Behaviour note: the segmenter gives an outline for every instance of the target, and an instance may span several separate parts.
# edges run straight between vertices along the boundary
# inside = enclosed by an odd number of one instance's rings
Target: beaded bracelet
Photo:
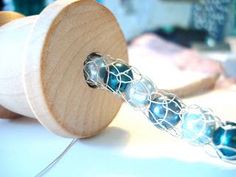
[[[105,89],[120,97],[136,109],[142,111],[147,118],[152,122],[155,127],[165,131],[173,136],[179,137],[186,140],[192,144],[213,148],[216,155],[223,160],[232,163],[236,163],[236,123],[232,122],[223,122],[209,109],[201,107],[197,105],[186,105],[175,95],[166,91],[157,88],[153,82],[147,77],[140,74],[138,70],[119,59],[114,59],[110,56],[106,56],[96,53],[91,53],[84,62],[84,74],[86,82],[90,87],[95,88]]]

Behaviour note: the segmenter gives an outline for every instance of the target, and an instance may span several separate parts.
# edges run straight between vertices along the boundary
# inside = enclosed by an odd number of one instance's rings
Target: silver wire
[[[43,176],[51,170],[62,158],[71,148],[79,139],[77,138],[75,139],[73,139],[70,143],[57,157],[49,164],[36,175],[33,177],[41,177]]]

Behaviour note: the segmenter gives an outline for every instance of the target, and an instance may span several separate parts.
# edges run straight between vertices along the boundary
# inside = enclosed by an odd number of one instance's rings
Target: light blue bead
[[[124,96],[127,102],[133,106],[136,107],[142,107],[148,105],[150,102],[152,92],[153,94],[156,90],[155,91],[155,87],[152,82],[145,78],[141,78],[140,80],[134,81],[127,86],[125,92],[124,91]]]
[[[184,138],[192,142],[192,143],[201,144],[206,144],[210,143],[212,139],[213,133],[215,131],[216,125],[215,119],[213,115],[207,111],[202,109],[198,107],[194,107],[190,109],[186,109],[188,110],[182,114],[182,126],[181,124],[183,138]]]
[[[149,109],[149,119],[154,123],[156,127],[163,129],[169,129],[173,128],[178,124],[180,120],[180,116],[179,114],[181,110],[182,106],[179,101],[171,96],[166,96],[168,97],[160,96],[162,97],[157,97],[153,99]]]
[[[112,91],[115,92],[124,92],[126,88],[130,83],[133,79],[133,74],[129,66],[120,62],[115,62],[109,66],[107,70],[106,75],[104,78],[104,83],[106,83],[107,88]]]
[[[236,160],[236,124],[231,122],[228,122],[227,124],[221,127],[220,127],[214,132],[213,137],[213,142],[214,144],[222,154],[222,158],[229,160]]]
[[[104,60],[101,56],[94,54],[94,56],[93,56],[86,61],[84,68],[84,75],[87,82],[91,87],[95,87],[100,86],[103,82],[104,76],[105,78],[106,70],[106,64]]]

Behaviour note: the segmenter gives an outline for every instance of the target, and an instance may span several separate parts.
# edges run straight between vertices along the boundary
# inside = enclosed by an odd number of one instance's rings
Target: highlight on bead
[[[223,124],[214,132],[213,137],[213,145],[217,153],[220,158],[227,161],[227,160],[234,161],[236,162],[236,123],[230,122],[225,122],[227,123]]]
[[[215,130],[219,123],[216,122],[220,121],[218,119],[213,113],[210,109],[202,108],[197,105],[192,105],[185,107],[181,112],[181,132],[182,138],[187,139],[185,140],[189,141],[194,144],[203,145],[208,144],[212,142],[212,137]]]
[[[106,62],[102,56],[96,53],[91,53],[91,54],[87,56],[87,58],[84,63],[84,67],[83,70],[85,79],[87,83],[90,87],[95,88],[101,86],[102,86],[102,82],[104,77],[105,77],[106,71]]]
[[[107,67],[107,71],[104,78],[104,82],[107,88],[112,91],[115,92],[121,93],[125,91],[126,88],[133,79],[133,75],[131,67],[126,64],[123,64],[123,63],[119,61],[117,61],[110,63]]]
[[[127,102],[133,106],[133,107],[142,109],[143,108],[151,103],[151,96],[156,90],[155,85],[147,78],[143,77],[139,80],[136,80],[130,83],[127,87],[124,93],[124,98]]]
[[[141,111],[154,126],[168,133],[173,136],[179,137],[190,142],[191,144],[203,146],[205,148],[210,147],[220,159],[231,163],[236,161],[236,123],[229,122],[227,123],[222,123],[220,119],[209,109],[203,108],[197,105],[186,106],[176,95],[157,88],[155,84],[147,77],[142,75],[138,70],[119,59],[115,59],[109,56],[105,56],[97,53],[91,53],[86,59],[84,63],[84,69],[83,69],[85,80],[89,86],[93,88],[104,89],[120,97],[135,109]]]
[[[149,119],[153,122],[156,127],[166,130],[170,129],[175,130],[175,126],[180,122],[180,112],[182,108],[182,106],[181,102],[175,95],[169,94],[170,95],[165,94],[165,95],[159,93],[155,93],[157,94],[153,95],[153,99],[151,100],[151,104],[149,108]]]

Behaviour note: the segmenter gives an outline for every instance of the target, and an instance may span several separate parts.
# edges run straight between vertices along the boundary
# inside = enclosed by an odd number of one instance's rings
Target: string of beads
[[[104,56],[97,53],[91,53],[84,62],[84,74],[86,82],[90,87],[95,88],[105,89],[120,97],[136,109],[142,111],[147,118],[152,122],[155,127],[167,132],[173,136],[179,137],[195,145],[213,148],[216,155],[223,160],[232,163],[236,163],[236,123],[230,122],[222,122],[213,112],[213,111],[207,108],[203,108],[197,105],[185,105],[176,95],[157,88],[156,86],[148,77],[144,76],[135,68],[118,59],[114,59],[109,56]]]

